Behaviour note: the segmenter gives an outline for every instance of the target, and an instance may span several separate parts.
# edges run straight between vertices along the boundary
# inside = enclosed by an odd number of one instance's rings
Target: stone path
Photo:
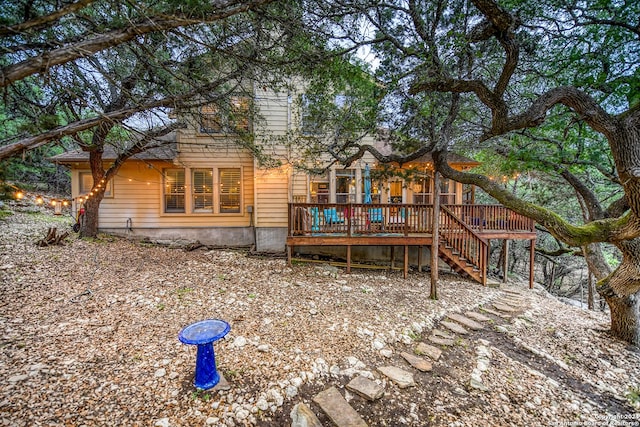
[[[489,369],[491,364],[491,353],[489,342],[481,338],[483,330],[489,322],[495,322],[496,318],[502,322],[509,321],[513,315],[525,309],[527,304],[523,293],[505,288],[503,294],[486,307],[479,307],[474,311],[447,314],[446,319],[440,321],[439,326],[445,329],[433,328],[427,339],[430,343],[418,342],[413,350],[413,354],[401,351],[400,355],[405,364],[401,367],[389,365],[375,368],[381,378],[371,379],[360,375],[354,378],[345,386],[347,390],[369,401],[384,399],[386,379],[401,389],[420,386],[415,380],[412,370],[423,372],[430,372],[434,365],[446,352],[448,348],[455,345],[463,336],[474,341],[476,362],[468,383],[471,388],[481,391],[489,391],[489,386],[482,381],[483,373]],[[337,427],[361,427],[368,426],[358,413],[345,399],[336,387],[331,387],[315,395],[313,400],[327,415]],[[321,425],[311,410],[303,403],[298,403],[292,412],[292,427],[319,426]],[[501,328],[506,329],[501,325],[496,325],[495,329]]]

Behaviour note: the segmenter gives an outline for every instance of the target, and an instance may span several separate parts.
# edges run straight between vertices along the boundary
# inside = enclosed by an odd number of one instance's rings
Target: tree
[[[612,243],[623,253],[623,261],[610,275],[593,251],[585,251],[592,271],[598,272],[598,290],[611,307],[612,333],[637,345],[640,341],[639,301],[640,279],[640,120],[639,30],[636,24],[640,15],[640,5],[630,2],[612,4],[595,1],[577,3],[570,0],[523,2],[512,0],[499,5],[495,0],[441,1],[406,0],[383,3],[362,1],[332,3],[319,12],[328,17],[341,16],[335,23],[341,30],[341,43],[351,40],[355,45],[370,40],[380,60],[379,74],[393,93],[386,103],[395,105],[399,124],[394,128],[400,156],[381,156],[373,147],[363,147],[382,161],[408,161],[418,153],[433,151],[436,168],[446,177],[467,184],[477,185],[504,205],[535,220],[565,245],[581,248],[600,242]],[[623,209],[600,209],[603,215],[591,215],[585,225],[577,224],[546,208],[523,200],[486,176],[452,170],[446,162],[447,151],[456,143],[488,148],[496,141],[518,135],[529,140],[536,150],[535,139],[555,126],[562,117],[566,118],[567,132],[587,126],[609,150],[624,197],[612,205]],[[353,150],[340,158],[348,163],[360,156],[363,150]],[[348,27],[367,28],[365,33],[353,34]],[[589,195],[583,191],[579,196],[589,203]]]
[[[1,17],[8,25],[0,29],[4,51],[1,61],[4,91],[4,110],[14,113],[4,123],[18,124],[0,148],[0,159],[60,140],[71,141],[89,154],[95,192],[86,202],[86,213],[81,235],[94,236],[97,232],[98,210],[107,182],[114,177],[121,165],[133,155],[167,143],[163,136],[185,124],[169,118],[168,111],[174,109],[187,113],[206,103],[215,103],[219,111],[230,110],[229,95],[247,90],[246,82],[272,86],[282,85],[284,73],[273,73],[274,66],[295,63],[295,56],[310,49],[299,22],[300,12],[295,2],[247,1],[192,2],[185,4],[173,1],[130,4],[117,2],[83,0],[57,8],[56,4],[27,2],[19,9],[9,10]],[[236,141],[259,154],[249,135],[238,133]],[[105,170],[102,156],[107,148],[116,152],[116,160]]]

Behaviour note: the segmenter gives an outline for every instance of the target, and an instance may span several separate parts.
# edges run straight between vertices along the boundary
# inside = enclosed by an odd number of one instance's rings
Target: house
[[[146,237],[156,240],[196,240],[209,245],[247,247],[263,252],[284,251],[287,247],[290,258],[294,250],[346,248],[349,263],[351,259],[351,247],[390,248],[392,261],[394,247],[405,247],[405,275],[407,267],[409,246],[418,248],[417,265],[423,262],[422,246],[430,246],[433,196],[434,192],[431,160],[428,155],[400,168],[411,173],[412,179],[381,178],[374,158],[369,154],[346,169],[335,165],[326,174],[314,175],[295,169],[286,160],[295,157],[290,148],[279,142],[293,130],[302,126],[301,119],[305,115],[295,109],[301,104],[293,101],[300,94],[282,93],[254,87],[253,99],[231,98],[229,103],[232,114],[222,113],[215,107],[207,105],[200,107],[197,120],[167,136],[168,146],[136,155],[123,164],[115,177],[108,183],[99,213],[99,230],[104,232],[133,237]],[[477,252],[488,238],[536,238],[531,222],[500,207],[480,208],[474,204],[473,190],[453,181],[442,180],[439,187],[440,201],[457,221],[450,238],[464,243],[447,249],[451,259],[457,251],[460,265],[474,261],[473,269],[484,269],[479,259],[487,253],[463,256],[473,246]],[[75,210],[93,185],[86,152],[73,152],[55,156],[54,161],[70,166]],[[252,134],[252,141],[275,158],[285,160],[278,167],[262,167],[251,151],[237,144],[229,132],[230,128]],[[449,162],[454,168],[465,170],[477,165],[473,160],[454,155]],[[253,102],[265,119],[252,123],[248,114],[247,102]],[[115,159],[115,152],[104,152],[104,160],[107,164]],[[486,273],[469,275],[480,282],[486,280]],[[498,224],[497,217],[515,219]],[[375,143],[372,136],[366,142]]]

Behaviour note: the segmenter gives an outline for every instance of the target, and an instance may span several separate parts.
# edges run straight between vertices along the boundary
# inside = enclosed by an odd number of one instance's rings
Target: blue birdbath
[[[217,319],[207,319],[187,326],[180,331],[178,336],[180,341],[185,344],[193,345],[197,345],[197,352],[194,385],[198,388],[205,390],[214,387],[220,381],[220,376],[216,369],[215,357],[213,343],[226,335],[230,330],[230,326],[227,322]]]

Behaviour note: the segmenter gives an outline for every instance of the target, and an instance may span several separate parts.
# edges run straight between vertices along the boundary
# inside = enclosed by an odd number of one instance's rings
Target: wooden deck
[[[290,261],[294,246],[347,246],[347,272],[350,272],[352,246],[404,246],[404,273],[406,278],[408,270],[408,247],[432,246],[434,215],[433,207],[429,205],[403,204],[333,204],[289,203],[287,253]],[[486,285],[488,253],[488,243],[490,239],[524,239],[534,241],[536,237],[534,221],[499,205],[443,205],[440,210],[438,231],[439,239],[438,255],[456,271]]]

